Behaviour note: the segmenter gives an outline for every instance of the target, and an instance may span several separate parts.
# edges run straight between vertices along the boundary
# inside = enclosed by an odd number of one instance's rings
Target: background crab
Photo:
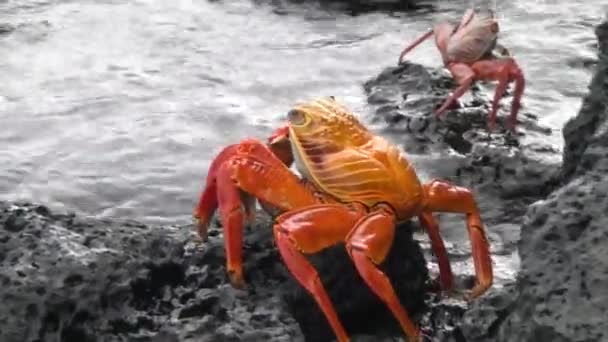
[[[304,256],[344,242],[348,253],[364,281],[389,308],[407,335],[416,340],[421,340],[421,334],[396,296],[389,280],[377,266],[383,262],[393,242],[396,223],[417,217],[428,232],[434,252],[438,259],[441,286],[444,291],[451,291],[453,284],[453,277],[445,248],[432,212],[456,212],[465,214],[471,242],[477,283],[466,297],[474,298],[484,293],[492,284],[493,276],[489,247],[476,203],[470,190],[437,179],[422,185],[412,166],[398,148],[382,138],[373,134],[346,108],[331,98],[322,98],[295,106],[288,114],[288,123],[274,133],[266,144],[254,139],[247,139],[223,149],[211,164],[205,186],[194,212],[199,236],[206,241],[208,225],[214,212],[218,207],[224,231],[227,269],[231,283],[237,287],[245,286],[242,267],[243,224],[254,219],[256,199],[269,213],[278,213],[273,229],[277,246],[286,266],[300,284],[310,292],[324,313],[339,341],[348,341],[348,336],[337,315],[316,271]],[[291,172],[289,166],[295,161],[302,178]]]
[[[498,81],[488,121],[488,127],[490,131],[494,128],[500,99],[504,96],[507,87],[510,82],[515,82],[515,87],[509,120],[509,127],[513,130],[515,126],[525,86],[525,79],[521,70],[507,49],[497,43],[497,37],[499,30],[499,26],[492,12],[477,14],[470,8],[465,13],[459,25],[455,26],[447,22],[443,22],[428,31],[410,44],[401,52],[398,63],[401,64],[405,55],[431,36],[435,36],[435,43],[441,54],[443,62],[459,85],[436,111],[438,116],[445,112],[451,104],[463,95],[476,80],[494,80]]]

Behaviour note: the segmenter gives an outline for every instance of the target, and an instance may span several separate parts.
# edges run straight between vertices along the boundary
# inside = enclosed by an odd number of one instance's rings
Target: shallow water
[[[361,83],[378,74],[384,67],[395,64],[401,48],[441,18],[458,18],[471,1],[435,1],[440,11],[400,14],[372,13],[353,17],[337,12],[328,13],[313,6],[290,5],[277,14],[276,7],[244,0],[227,2],[187,1],[0,1],[0,23],[16,26],[14,31],[0,36],[0,119],[3,125],[0,136],[0,199],[32,200],[89,215],[127,217],[160,224],[189,223],[191,212],[203,182],[210,160],[221,147],[246,136],[266,137],[294,102],[331,94],[365,116],[369,115]],[[514,0],[495,7],[501,19],[501,41],[516,57],[528,78],[523,110],[534,113],[555,130],[551,143],[561,146],[560,128],[578,109],[589,80],[595,52],[593,26],[600,22],[607,7],[602,0],[534,1]],[[412,53],[408,59],[431,66],[441,62],[433,44],[428,42]]]

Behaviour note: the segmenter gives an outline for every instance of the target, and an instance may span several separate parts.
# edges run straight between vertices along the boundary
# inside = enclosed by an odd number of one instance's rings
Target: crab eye
[[[296,125],[303,125],[306,123],[307,119],[306,120],[306,115],[303,111],[295,109],[293,109],[288,112],[288,119],[291,124]]]

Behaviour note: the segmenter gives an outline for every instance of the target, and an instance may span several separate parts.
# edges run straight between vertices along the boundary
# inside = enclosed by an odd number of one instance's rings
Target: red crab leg
[[[339,320],[334,308],[317,272],[304,255],[315,253],[323,249],[343,241],[356,222],[365,213],[352,210],[345,206],[338,204],[319,204],[287,212],[277,218],[274,227],[275,240],[281,255],[287,267],[296,279],[314,298],[330,324],[339,342],[348,341],[348,335]]]
[[[223,163],[216,177],[217,191],[217,200],[219,203],[220,219],[224,228],[224,236],[226,255],[226,267],[231,283],[238,288],[244,288],[245,285],[242,270],[242,238],[243,223],[245,218],[241,204],[241,200],[239,190],[233,181],[230,171],[231,162]]]
[[[398,62],[398,64],[401,64],[403,59],[407,53],[408,53],[420,44],[433,35],[434,31],[435,30],[431,29],[429,30],[403,49],[400,55]]]
[[[293,155],[291,149],[291,143],[289,139],[289,128],[287,124],[274,131],[268,139],[268,145],[276,156],[288,167],[290,167],[294,160]]]
[[[445,112],[453,102],[454,102],[470,89],[470,87],[476,76],[474,72],[470,67],[465,64],[461,63],[450,63],[447,67],[456,81],[459,85],[450,95],[444,102],[439,109],[437,109],[435,114],[439,116]]]
[[[406,335],[411,338],[422,341],[419,329],[416,326],[411,320],[407,312],[400,303],[388,278],[378,267],[384,260],[389,252],[394,239],[395,231],[395,218],[393,214],[386,211],[377,211],[367,215],[360,220],[346,239],[346,248],[356,267],[359,273],[373,292],[385,303],[399,322]]]
[[[450,291],[453,287],[453,275],[446,249],[440,234],[438,223],[430,212],[422,212],[418,217],[420,222],[427,232],[429,236],[433,252],[436,256],[440,274],[441,289],[444,291]]]
[[[515,125],[518,112],[520,108],[521,98],[523,94],[525,86],[525,79],[521,70],[512,58],[499,58],[501,59],[484,60],[476,62],[472,66],[477,79],[484,80],[496,80],[498,83],[493,101],[488,123],[490,130],[494,127],[496,120],[497,113],[500,100],[503,96],[510,81],[515,81],[515,89],[511,109],[511,114],[509,120],[509,124],[512,130]]]
[[[424,186],[427,201],[425,210],[435,212],[453,212],[466,214],[467,227],[471,243],[473,259],[477,282],[468,297],[471,299],[478,297],[487,291],[492,284],[493,280],[492,262],[489,250],[489,246],[476,202],[470,190],[465,188],[456,186],[447,182],[438,180],[434,180]]]
[[[244,191],[247,196],[252,196],[269,204],[280,211],[284,211],[314,204],[316,200],[312,192],[300,182],[298,177],[292,173],[279,158],[275,156],[268,146],[259,141],[252,139],[247,139],[236,145],[230,146],[223,150],[212,164],[208,177],[207,184],[211,184],[203,192],[195,213],[202,217],[208,213],[210,208],[215,204],[219,207],[220,215],[225,237],[227,270],[232,284],[236,287],[244,287],[244,282],[242,268],[242,256],[243,222],[245,218],[242,207],[242,195]],[[206,219],[199,221],[208,223],[208,215]]]

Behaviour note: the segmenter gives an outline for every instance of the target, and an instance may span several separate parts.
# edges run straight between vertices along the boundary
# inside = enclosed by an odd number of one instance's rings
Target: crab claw
[[[210,165],[205,186],[193,213],[198,234],[202,241],[207,240],[208,227],[213,214],[217,209],[223,230],[226,255],[226,268],[231,284],[236,288],[245,288],[242,263],[243,229],[245,224],[252,224],[255,214],[257,201],[263,206],[274,208],[281,212],[297,207],[307,206],[316,202],[316,196],[301,183],[299,178],[291,172],[285,164],[286,159],[291,157],[291,150],[284,147],[289,147],[289,140],[285,139],[287,130],[283,128],[277,132],[273,138],[269,139],[272,145],[253,139],[244,139],[240,143],[227,146],[217,156]],[[280,157],[277,152],[284,153]]]
[[[278,143],[288,138],[289,134],[289,127],[286,123],[284,125],[277,129],[269,136],[268,140],[268,144],[271,145]]]
[[[292,164],[294,160],[293,155],[291,149],[291,144],[289,138],[289,126],[286,124],[281,127],[273,132],[268,139],[268,145],[275,155],[288,167]]]

